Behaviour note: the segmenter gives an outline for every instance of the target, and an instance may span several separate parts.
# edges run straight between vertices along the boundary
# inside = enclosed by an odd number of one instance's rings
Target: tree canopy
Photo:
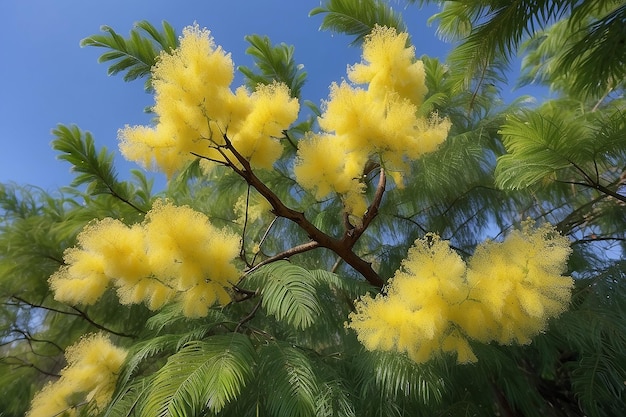
[[[626,6],[620,1],[445,1],[431,20],[453,48],[445,61],[417,55],[411,41],[411,23],[383,0],[326,0],[310,14],[322,18],[321,29],[344,34],[363,56],[331,85],[328,99],[314,104],[301,95],[308,73],[296,62],[293,45],[275,44],[266,36],[246,36],[254,66],[238,68],[208,30],[196,24],[177,30],[165,21],[160,28],[142,20],[125,37],[109,26],[81,43],[103,49],[100,61],[125,80],[143,79],[146,92],[154,96],[153,123],[143,126],[119,126],[120,152],[139,167],[121,181],[112,154],[79,126],[56,126],[53,147],[75,172],[74,182],[52,194],[30,185],[0,184],[0,416],[391,416],[613,416],[626,414],[626,266],[623,260],[626,238],[626,104],[624,93]],[[539,103],[526,96],[507,101],[504,90],[514,83],[542,85],[553,94]],[[153,191],[150,169],[168,178],[165,189]],[[519,79],[510,79],[514,56],[523,62]],[[244,85],[233,85],[236,69],[243,75]],[[408,1],[410,8],[427,2]]]

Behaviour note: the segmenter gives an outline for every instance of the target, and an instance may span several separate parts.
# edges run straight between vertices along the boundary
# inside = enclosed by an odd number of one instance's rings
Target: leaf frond
[[[94,46],[108,49],[99,58],[100,63],[111,62],[107,74],[114,75],[124,72],[124,80],[129,81],[146,77],[144,88],[147,92],[153,92],[150,75],[151,68],[155,63],[161,51],[169,52],[178,46],[178,39],[172,26],[166,21],[162,21],[162,32],[146,21],[140,21],[134,25],[129,38],[125,38],[119,34],[112,28],[108,26],[102,26],[101,30],[106,34],[94,34],[80,41],[81,46]]]
[[[268,314],[275,316],[280,321],[284,320],[288,324],[299,329],[305,329],[313,323],[321,312],[320,304],[318,299],[313,276],[306,269],[286,261],[278,261],[262,267],[247,277],[245,282],[247,287],[259,291],[263,298],[262,305]]]
[[[361,44],[366,36],[371,32],[375,25],[379,25],[394,28],[399,32],[407,32],[406,27],[402,20],[401,15],[397,13],[390,7],[388,3],[380,0],[328,0],[319,7],[313,9],[308,15],[313,16],[320,14],[325,14],[320,29],[341,33],[355,37],[351,44],[354,46]]]
[[[246,53],[254,58],[255,68],[251,68],[244,66],[237,68],[246,76],[246,84],[251,90],[255,90],[258,85],[270,84],[275,81],[284,83],[289,87],[291,96],[296,98],[300,97],[302,88],[306,81],[307,74],[304,70],[304,65],[295,63],[294,54],[294,47],[283,43],[273,46],[268,36],[248,35],[244,39],[251,45],[247,48]]]
[[[274,342],[262,347],[259,351],[259,357],[263,359],[259,365],[260,381],[272,381],[272,383],[264,386],[264,402],[270,415],[278,417],[311,417],[315,415],[317,397],[319,392],[318,381],[311,361],[308,356],[297,348],[278,342]]]
[[[164,417],[183,417],[191,415],[200,415],[205,409],[217,413],[227,404],[235,399],[250,379],[255,361],[255,351],[247,337],[239,333],[220,336],[213,336],[203,341],[190,342],[169,358],[167,362],[156,374],[151,384],[151,389],[142,405],[142,415]]]

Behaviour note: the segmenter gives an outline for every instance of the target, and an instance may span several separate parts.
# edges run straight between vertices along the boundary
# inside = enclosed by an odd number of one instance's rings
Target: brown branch
[[[580,186],[594,189],[600,192],[616,199],[622,202],[626,203],[626,196],[620,194],[592,180],[591,181],[587,175],[586,177],[590,182],[587,183],[583,182],[571,181],[567,181],[557,180],[556,182]]]
[[[7,366],[18,368],[32,368],[41,374],[53,377],[60,377],[60,375],[46,371],[40,368],[34,364],[18,357],[14,356],[5,356],[2,358],[0,358],[0,362],[4,362]],[[13,362],[9,361],[9,359],[15,360]]]
[[[572,242],[571,245],[583,244],[597,242],[609,241],[610,242],[625,242],[626,238],[616,237],[605,237],[599,236],[597,237],[591,237],[579,239]]]
[[[136,335],[117,331],[110,329],[96,322],[92,319],[84,312],[76,307],[72,306],[71,308],[77,312],[79,316],[95,327],[99,329],[118,336],[127,338],[136,339],[137,337]]]
[[[109,191],[110,195],[128,205],[140,213],[145,215],[147,212],[136,205],[116,192],[109,184],[105,182],[106,185]]]
[[[382,287],[384,282],[372,267],[370,263],[362,259],[352,251],[352,246],[348,245],[344,239],[336,239],[328,235],[319,229],[305,217],[303,212],[296,211],[286,206],[278,196],[262,181],[258,178],[251,168],[250,162],[235,149],[228,137],[224,134],[225,147],[234,155],[241,167],[237,166],[235,163],[231,163],[231,168],[249,184],[253,187],[269,202],[275,215],[285,218],[295,223],[306,232],[310,239],[315,242],[320,247],[330,249],[343,259],[373,285],[378,287]]]
[[[92,319],[84,312],[76,307],[72,306],[70,308],[76,312],[66,311],[32,303],[16,295],[13,295],[10,297],[22,303],[34,308],[38,308],[57,313],[70,315],[79,317],[85,320],[95,327],[99,329],[121,337],[133,338],[133,339],[138,337],[134,335],[116,331],[108,328],[96,322]]]
[[[352,248],[356,242],[361,236],[379,212],[379,208],[386,186],[386,176],[384,168],[381,167],[378,185],[372,202],[365,214],[360,225],[346,231],[342,239],[347,244],[349,248]]]
[[[279,253],[264,260],[255,265],[246,271],[245,270],[244,277],[242,279],[262,266],[279,260],[286,259],[297,254],[303,253],[308,251],[319,247],[319,243],[315,241],[311,241],[294,247]]]
[[[45,356],[36,353],[32,344],[33,343],[44,343],[49,344],[56,348],[59,351],[63,353],[64,349],[54,342],[50,340],[44,339],[40,339],[33,337],[29,331],[20,329],[14,326],[9,333],[16,333],[22,335],[22,337],[17,337],[8,341],[5,343],[0,344],[0,346],[6,345],[15,342],[19,340],[26,340],[32,352],[36,355],[41,356]]]
[[[27,300],[15,295],[13,295],[10,297],[16,300],[20,303],[25,304],[31,307],[45,310],[56,313],[70,315],[75,316],[79,316],[79,314],[50,307],[30,302]],[[16,306],[18,305],[20,304],[16,304]],[[7,303],[4,304],[8,305]]]
[[[256,303],[251,312],[239,321],[234,331],[235,333],[246,323],[253,319],[256,313],[261,305],[262,301],[262,299],[258,299],[260,300]]]
[[[241,236],[241,243],[240,256],[246,265],[246,266],[250,266],[250,265],[246,257],[245,244],[245,239],[246,231],[248,224],[249,214],[250,192],[250,185],[248,185],[246,194],[246,198],[244,218],[244,222],[242,231]]]

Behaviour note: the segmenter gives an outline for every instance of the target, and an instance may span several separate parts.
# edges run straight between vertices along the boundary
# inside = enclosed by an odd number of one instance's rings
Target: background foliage
[[[77,233],[91,220],[112,217],[129,224],[140,222],[157,197],[166,197],[207,214],[215,225],[237,228],[244,237],[242,256],[252,267],[307,241],[307,236],[294,223],[267,213],[242,225],[233,207],[240,196],[255,194],[235,173],[219,168],[206,177],[194,163],[156,194],[144,173],[134,170],[131,181],[118,181],[111,153],[97,147],[90,134],[75,126],[57,126],[53,146],[77,173],[73,183],[55,193],[17,184],[0,184],[0,416],[23,416],[34,393],[65,367],[63,351],[84,333],[106,331],[118,345],[130,348],[112,403],[101,415],[199,416],[210,415],[340,416],[395,415],[613,416],[626,414],[626,267],[623,258],[626,221],[623,192],[626,142],[624,79],[626,8],[621,1],[492,1],[468,0],[445,2],[433,21],[455,47],[445,62],[423,56],[429,92],[422,110],[451,118],[453,129],[440,149],[414,163],[411,179],[403,190],[385,194],[376,217],[354,248],[385,280],[393,275],[414,239],[435,231],[467,258],[486,236],[498,239],[526,218],[552,223],[573,242],[568,272],[577,279],[571,306],[528,346],[472,345],[480,361],[473,365],[457,365],[446,356],[418,366],[403,355],[366,351],[343,324],[358,296],[376,290],[331,251],[319,248],[251,270],[241,300],[198,320],[185,319],[176,304],[152,313],[143,306],[120,306],[113,293],[87,309],[54,301],[46,280],[63,264],[63,250],[74,245]],[[125,38],[110,27],[82,41],[84,45],[101,47],[110,74],[123,74],[125,80],[144,78],[150,91],[150,69],[160,50],[170,51],[178,42],[174,29],[165,22],[160,30],[143,21]],[[356,46],[377,23],[403,30],[411,26],[384,1],[330,0],[310,12],[323,15],[322,29],[348,34]],[[260,177],[284,201],[329,235],[342,235],[341,204],[334,199],[320,203],[293,182],[290,172],[295,144],[273,171]],[[257,65],[240,69],[250,87],[279,80],[287,83],[298,98],[307,76],[293,59],[293,46],[273,45],[267,37],[249,36],[249,52]],[[505,104],[502,92],[512,81],[507,77],[513,56],[523,57],[521,83],[538,83],[553,91],[552,98],[538,104],[524,98]],[[286,134],[294,144],[315,125],[319,109],[313,104]],[[83,406],[77,412],[91,416],[95,411]],[[263,242],[256,254],[254,242]]]

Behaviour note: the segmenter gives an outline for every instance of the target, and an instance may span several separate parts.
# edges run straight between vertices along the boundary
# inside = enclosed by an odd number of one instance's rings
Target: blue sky
[[[4,51],[0,66],[0,182],[36,185],[50,191],[69,184],[72,178],[68,163],[56,159],[56,154],[50,147],[52,129],[59,124],[75,124],[93,134],[97,144],[117,151],[117,130],[127,124],[147,124],[149,117],[142,110],[152,103],[152,97],[144,92],[142,80],[126,84],[120,76],[109,77],[106,73],[107,66],[96,62],[103,50],[99,48],[79,48],[79,40],[100,31],[100,25],[107,25],[126,36],[135,21],[148,20],[157,27],[163,19],[169,21],[179,33],[183,27],[195,23],[210,29],[216,41],[232,54],[236,65],[251,65],[252,61],[244,52],[247,46],[243,36],[254,33],[268,35],[274,43],[283,42],[295,45],[297,60],[304,64],[309,77],[302,96],[317,103],[327,96],[329,84],[345,76],[346,65],[360,61],[360,50],[348,47],[350,38],[319,30],[322,16],[308,17],[308,12],[320,4],[318,0],[297,0],[215,1],[211,0],[153,1],[3,0],[0,4],[0,15],[4,16],[0,31]],[[447,46],[436,38],[434,27],[427,27],[426,20],[437,9],[421,10],[414,6],[405,9],[404,2],[391,3],[403,11],[419,54],[444,57]],[[118,156],[116,162],[121,176],[134,166]]]

